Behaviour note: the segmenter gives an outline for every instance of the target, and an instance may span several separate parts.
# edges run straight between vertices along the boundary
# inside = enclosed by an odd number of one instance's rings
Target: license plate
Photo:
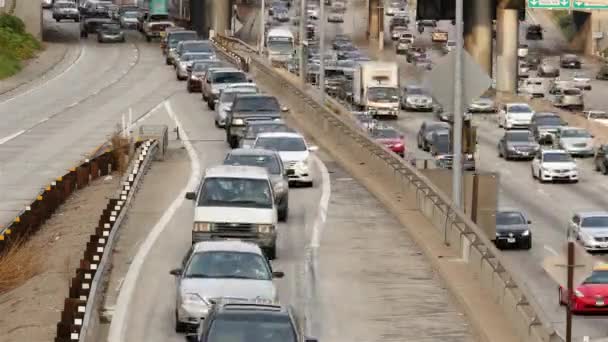
[[[528,156],[530,154],[527,152],[522,152],[523,157],[524,156]]]
[[[514,238],[507,238],[507,242],[510,243],[515,243],[516,241],[516,239]]]
[[[166,36],[166,32],[161,32],[160,35],[161,37],[165,37]]]
[[[604,306],[605,304],[604,300],[597,300],[596,302],[596,306]]]

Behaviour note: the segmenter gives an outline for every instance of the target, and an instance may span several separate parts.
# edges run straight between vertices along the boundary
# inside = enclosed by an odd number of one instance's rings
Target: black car
[[[537,112],[532,116],[531,121],[529,128],[533,135],[536,140],[540,144],[552,144],[554,139],[555,134],[558,132],[559,128],[563,126],[564,122],[558,114],[549,112]]]
[[[111,18],[97,17],[90,17],[92,18],[87,18],[81,21],[80,34],[81,38],[88,38],[88,35],[91,34],[97,33],[100,27],[105,24],[111,24],[115,22]]]
[[[211,342],[238,341],[270,341],[293,342],[317,342],[318,339],[302,336],[302,329],[299,325],[296,314],[292,308],[277,303],[260,300],[248,301],[229,299],[221,299],[213,305],[206,319],[201,321],[201,325],[196,333],[186,335],[188,342]],[[282,272],[273,272],[274,277],[283,277]]]
[[[449,124],[445,122],[428,121],[424,121],[421,126],[418,132],[417,137],[417,145],[419,149],[426,151],[430,150],[431,141],[433,132],[437,131],[444,130],[449,132],[450,128]]]
[[[608,174],[608,144],[604,144],[599,146],[596,150],[594,157],[594,163],[596,171],[598,171],[605,175]]]
[[[531,25],[527,28],[526,35],[526,40],[542,40],[543,38],[543,30],[541,26],[539,25]]]
[[[497,248],[501,249],[511,247],[525,249],[530,249],[532,245],[532,233],[529,226],[531,222],[520,210],[506,210],[504,211],[497,211],[496,216],[496,237],[494,241]]]
[[[596,75],[596,79],[601,80],[608,80],[608,64],[603,64],[598,71]]]
[[[235,148],[239,145],[240,141],[244,136],[247,122],[258,120],[272,120],[281,118],[281,113],[287,111],[286,107],[281,108],[278,101],[275,96],[260,94],[238,94],[233,102],[232,108],[228,111],[225,125],[226,139],[231,148]]]
[[[506,159],[504,160],[521,159],[532,160],[540,148],[539,144],[535,140],[533,134],[528,130],[509,130],[504,133],[503,137],[499,140],[497,148],[499,157]]]
[[[435,163],[438,168],[451,169],[453,162],[453,156],[451,142],[450,131],[438,130],[432,133],[430,152],[435,159]],[[463,169],[469,171],[474,171],[476,168],[476,163],[473,155],[468,154],[463,156]]]
[[[566,54],[561,56],[560,57],[560,67],[562,68],[581,69],[581,63],[580,59],[577,55],[571,54]]]

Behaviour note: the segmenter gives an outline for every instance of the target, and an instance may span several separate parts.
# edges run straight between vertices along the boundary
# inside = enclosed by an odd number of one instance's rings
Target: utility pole
[[[379,51],[383,51],[384,47],[384,6],[382,2],[383,1],[379,2],[378,11],[378,29],[379,37],[378,35],[379,43]]]
[[[456,37],[454,76],[455,83],[454,88],[454,106],[453,149],[453,162],[452,167],[453,171],[452,188],[452,200],[454,207],[461,208],[462,186],[462,169],[463,165],[462,158],[462,146],[463,108],[462,104],[463,70],[462,62],[464,46],[463,35],[463,0],[456,0],[455,11],[456,29],[455,33]]]
[[[574,291],[573,287],[574,269],[575,265],[574,250],[574,244],[573,237],[569,235],[568,239],[567,258],[567,282],[568,292],[567,308],[566,333],[566,342],[572,342],[572,299]]]
[[[262,57],[263,55],[264,46],[265,28],[265,0],[261,0],[261,5],[260,20],[259,27],[260,31],[259,36],[260,34],[259,41],[259,53]]]
[[[300,0],[300,18],[299,27],[300,47],[299,72],[300,78],[303,84],[306,84],[306,80],[305,63],[306,59],[305,52],[306,54],[305,47],[304,41],[305,42],[307,37],[305,29],[306,29],[307,16],[306,11],[306,0]]]
[[[325,100],[325,31],[323,27],[325,23],[325,0],[320,0],[320,13],[319,17],[321,22],[319,26],[320,36],[319,48],[320,52],[320,68],[319,81],[321,92],[321,100],[323,104]]]

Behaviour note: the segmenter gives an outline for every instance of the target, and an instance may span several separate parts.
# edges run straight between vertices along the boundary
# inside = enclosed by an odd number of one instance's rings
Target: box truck
[[[383,116],[397,118],[399,114],[400,96],[398,65],[394,62],[382,62],[370,61],[356,64],[353,76],[353,104],[360,109],[368,111],[371,116],[378,117]]]

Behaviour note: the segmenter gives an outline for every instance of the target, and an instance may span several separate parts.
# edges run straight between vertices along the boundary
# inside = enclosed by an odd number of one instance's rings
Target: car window
[[[496,224],[499,225],[514,225],[525,224],[526,220],[520,212],[514,211],[504,211],[500,212],[496,212]]]
[[[556,125],[558,126],[562,124],[561,119],[560,117],[556,116],[541,116],[543,117],[538,117],[534,120],[538,126],[552,126]]]
[[[512,105],[508,107],[509,114],[510,113],[516,113],[514,114],[521,113],[530,113],[531,111],[530,107],[526,105]]]
[[[198,206],[231,207],[272,208],[273,203],[271,197],[272,193],[268,181],[264,179],[234,178],[206,178],[201,189],[201,194],[199,197]]]
[[[233,155],[231,154],[225,159],[224,164],[231,165],[236,165],[257,166],[266,168],[270,174],[275,174],[273,175],[281,174],[280,162],[275,155]]]
[[[562,130],[561,134],[559,135],[563,138],[590,138],[591,136],[589,132],[583,129],[568,129],[566,130]]]
[[[567,89],[563,90],[563,92],[564,95],[576,96],[581,95],[581,91],[578,89]]]
[[[506,139],[507,141],[520,142],[529,142],[534,141],[534,137],[533,136],[529,131],[524,131],[526,132],[507,132],[506,135]]]
[[[267,263],[263,256],[253,253],[229,251],[209,251],[195,253],[192,257],[184,273],[185,278],[223,278],[240,279],[271,280],[272,278],[271,273]]]
[[[400,138],[400,134],[398,131],[391,129],[376,129],[372,132],[372,136],[377,139],[396,139]]]
[[[582,218],[581,227],[586,228],[608,228],[608,216],[592,216],[590,217]]]
[[[244,72],[237,71],[232,72],[214,72],[211,78],[213,83],[221,84],[230,83],[234,83],[247,82],[247,78]]]
[[[259,137],[255,143],[255,148],[261,148],[271,150],[289,152],[295,152],[297,151],[302,152],[307,150],[306,144],[302,138],[296,137]]]
[[[276,98],[272,97],[257,97],[259,96],[254,97],[240,98],[234,103],[233,111],[254,112],[258,111],[262,112],[267,111],[272,112],[276,112],[280,111],[280,107],[278,102]]]
[[[249,139],[255,139],[259,133],[280,132],[290,132],[289,128],[283,123],[272,124],[259,124],[249,125],[246,130],[245,137]]]
[[[288,315],[282,315],[259,313],[233,313],[217,316],[212,322],[208,334],[207,341],[238,342],[296,342],[296,336]]]

